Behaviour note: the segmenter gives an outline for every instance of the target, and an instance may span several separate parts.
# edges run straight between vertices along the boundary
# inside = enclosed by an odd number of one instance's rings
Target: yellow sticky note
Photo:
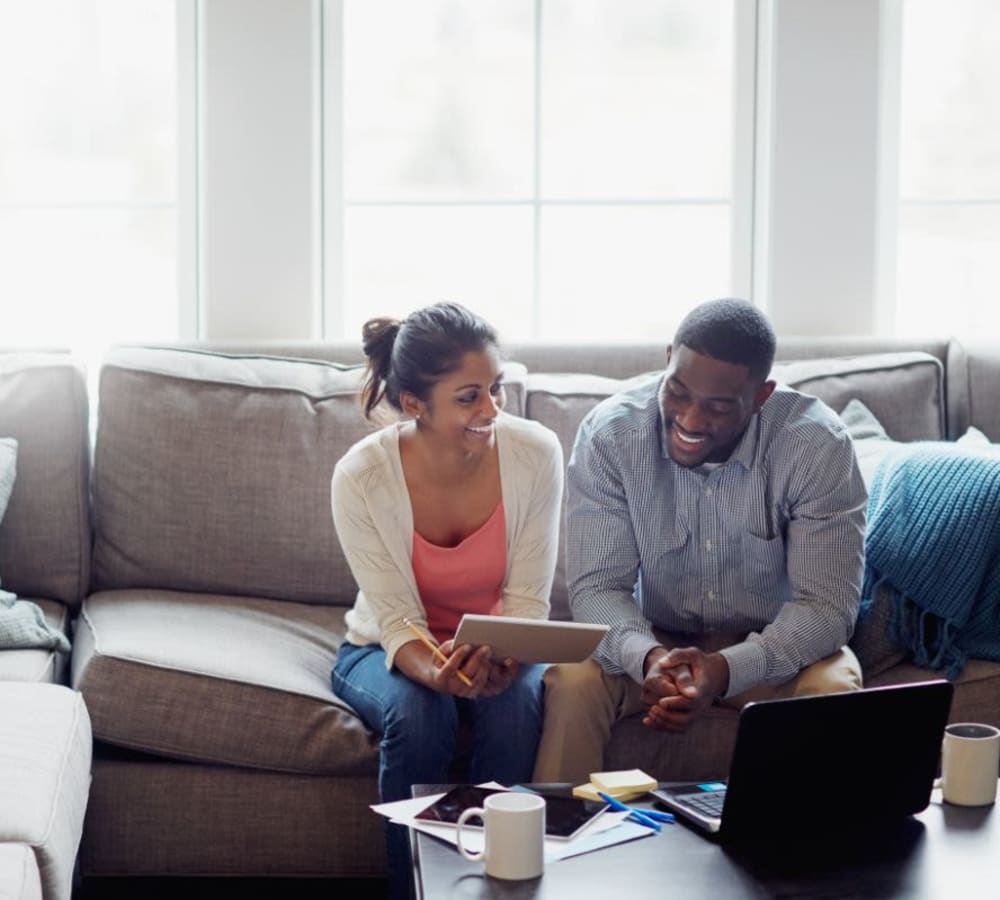
[[[641,770],[636,769],[591,773],[591,782],[597,789],[616,797],[621,792],[629,791],[639,793],[644,793],[657,787],[657,781]]]
[[[600,797],[598,791],[602,791],[617,800],[626,803],[641,796],[646,793],[646,789],[638,790],[627,790],[605,791],[591,783],[575,786],[572,791],[573,796],[582,799],[603,802],[603,798]]]

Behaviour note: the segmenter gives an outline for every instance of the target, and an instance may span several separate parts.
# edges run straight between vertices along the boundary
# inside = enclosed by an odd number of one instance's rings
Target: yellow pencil
[[[432,652],[443,664],[447,663],[449,659],[437,645],[429,638],[413,623],[408,618],[404,618],[403,622]],[[457,669],[457,675],[464,684],[471,687],[473,683],[465,673]]]

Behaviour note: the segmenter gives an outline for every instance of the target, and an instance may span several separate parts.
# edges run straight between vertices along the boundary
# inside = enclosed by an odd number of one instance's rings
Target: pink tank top
[[[413,570],[418,590],[426,613],[429,630],[439,642],[452,639],[463,613],[499,615],[501,611],[501,591],[506,572],[506,528],[502,501],[485,523],[455,547],[442,547],[431,543],[414,531],[412,559]]]

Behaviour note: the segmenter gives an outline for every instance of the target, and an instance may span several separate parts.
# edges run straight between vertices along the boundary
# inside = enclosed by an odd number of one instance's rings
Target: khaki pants
[[[605,751],[614,722],[646,709],[641,700],[641,687],[628,676],[607,674],[596,662],[589,660],[582,663],[551,666],[545,676],[545,720],[533,777],[534,782],[568,782],[575,784],[589,782],[591,772],[602,771]],[[861,667],[853,652],[845,646],[834,654],[805,668],[793,679],[778,686],[760,685],[738,695],[718,701],[722,706],[739,710],[750,701],[859,690],[862,686]],[[712,639],[693,643],[710,653],[739,641],[743,637],[712,635]],[[678,645],[658,633],[658,638],[667,648]],[[667,733],[662,733],[665,740],[671,736]]]

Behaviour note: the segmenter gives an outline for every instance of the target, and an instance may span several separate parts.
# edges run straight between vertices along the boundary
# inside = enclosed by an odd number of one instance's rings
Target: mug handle
[[[481,861],[485,855],[485,851],[481,851],[477,853],[467,850],[462,843],[462,826],[470,818],[477,817],[483,820],[485,825],[485,810],[480,807],[473,807],[465,810],[461,813],[457,821],[456,828],[457,848],[462,856],[467,859],[473,861]]]

